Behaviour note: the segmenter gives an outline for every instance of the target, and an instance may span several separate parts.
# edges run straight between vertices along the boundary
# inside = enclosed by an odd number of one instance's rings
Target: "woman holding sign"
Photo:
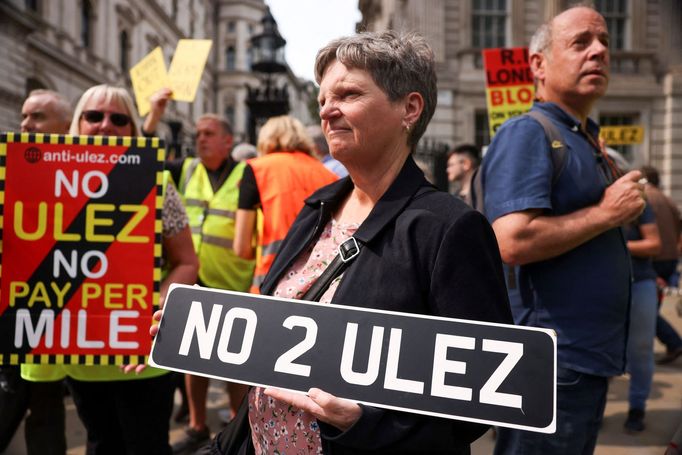
[[[422,37],[386,32],[364,34],[335,40],[318,52],[315,66],[322,127],[333,156],[348,169],[350,177],[324,187],[309,197],[287,235],[261,287],[261,293],[286,298],[297,298],[379,309],[503,323],[511,323],[499,252],[491,227],[482,215],[429,184],[411,157],[435,110],[437,91],[433,52]],[[381,453],[469,453],[469,444],[485,432],[486,426],[372,407],[341,399],[315,388],[306,395],[268,388],[253,387],[248,396],[249,435],[243,440],[242,453],[321,453],[346,454]],[[317,279],[337,255],[338,245],[343,244],[350,264],[342,275],[328,279]],[[229,436],[223,433],[216,438],[213,449],[225,454]]]
[[[87,431],[87,454],[122,454],[129,453],[170,454],[171,450],[168,442],[169,422],[173,404],[173,386],[169,372],[152,368],[136,367],[64,365],[69,377],[67,381],[80,417]],[[69,133],[77,135],[126,136],[140,136],[140,131],[136,119],[132,100],[125,89],[104,85],[89,88],[82,96],[77,104]],[[171,282],[195,284],[199,264],[193,246],[186,213],[177,192],[169,183],[165,188],[162,216],[162,242],[166,274],[160,286],[161,306]]]

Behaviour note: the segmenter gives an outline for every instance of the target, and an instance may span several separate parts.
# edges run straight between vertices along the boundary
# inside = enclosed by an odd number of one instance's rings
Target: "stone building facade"
[[[93,85],[107,83],[126,87],[133,93],[128,70],[155,47],[161,46],[168,67],[179,38],[213,39],[212,49],[194,103],[171,102],[163,120],[182,124],[181,138],[186,150],[191,150],[193,125],[197,117],[207,111],[225,115],[233,121],[236,141],[245,140],[248,121],[248,109],[244,102],[247,91],[246,85],[259,86],[259,77],[250,71],[249,38],[261,32],[261,21],[267,8],[263,0],[1,0],[0,5],[0,55],[4,63],[0,68],[0,131],[19,130],[21,106],[28,92],[36,88],[48,88],[59,92],[75,103],[84,90]],[[289,93],[290,113],[305,123],[311,121],[307,103],[312,92],[310,83],[298,78],[288,69],[286,73],[277,76],[277,86],[286,86]],[[170,142],[171,136],[169,125],[163,122],[158,134]]]
[[[425,137],[452,145],[463,142],[473,142],[481,146],[488,144],[484,73],[482,68],[481,49],[488,47],[509,47],[526,46],[539,25],[575,2],[568,0],[358,0],[363,19],[357,28],[370,31],[393,29],[419,32],[427,38],[435,51],[439,84],[438,107]],[[595,107],[592,116],[604,125],[634,124],[644,126],[644,143],[620,148],[634,165],[649,163],[661,169],[663,189],[682,207],[682,3],[678,0],[596,0],[592,3],[607,19],[611,36],[611,81],[607,94]]]

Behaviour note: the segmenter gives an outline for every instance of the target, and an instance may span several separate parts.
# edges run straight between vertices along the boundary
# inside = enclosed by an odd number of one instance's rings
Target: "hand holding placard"
[[[199,40],[183,39],[178,42],[170,68],[167,73],[161,47],[156,48],[146,56],[130,70],[130,74],[139,114],[143,116],[150,112],[151,107],[150,100],[151,96],[161,89],[167,87],[171,89],[173,94],[172,99],[189,102],[193,101],[205,67],[212,44],[212,40]]]

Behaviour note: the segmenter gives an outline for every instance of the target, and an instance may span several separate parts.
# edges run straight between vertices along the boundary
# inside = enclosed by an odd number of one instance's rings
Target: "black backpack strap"
[[[551,150],[550,151],[553,164],[553,171],[552,184],[555,184],[563,171],[566,164],[566,155],[567,151],[565,145],[562,134],[557,126],[545,115],[536,109],[535,111],[530,111],[525,114],[538,122],[542,127]]]
[[[470,191],[466,201],[464,201],[476,210],[483,214],[484,214],[484,205],[482,177],[482,171],[481,173],[482,166],[478,166],[474,173],[472,176]]]

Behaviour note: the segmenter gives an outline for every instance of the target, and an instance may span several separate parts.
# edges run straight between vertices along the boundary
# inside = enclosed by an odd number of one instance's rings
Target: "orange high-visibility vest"
[[[292,152],[276,152],[247,161],[253,170],[260,197],[263,218],[258,240],[259,253],[256,259],[256,265],[251,292],[256,294],[266,275],[283,240],[308,196],[321,187],[335,181],[338,177],[327,169],[319,160],[302,152],[294,151]]]

